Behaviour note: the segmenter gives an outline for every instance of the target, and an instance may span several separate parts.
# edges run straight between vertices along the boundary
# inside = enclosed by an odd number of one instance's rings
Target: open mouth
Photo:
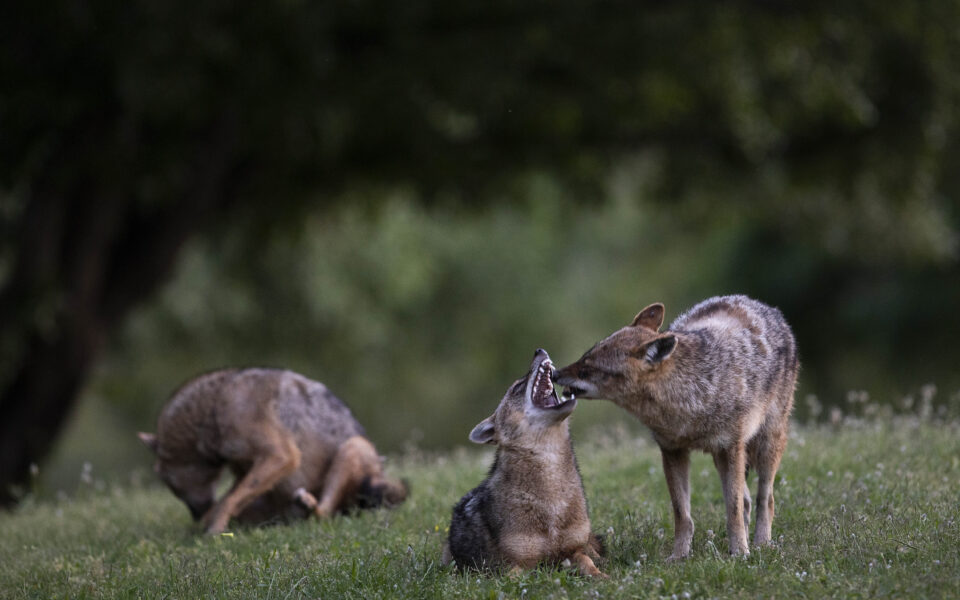
[[[566,407],[573,398],[561,397],[558,395],[552,381],[553,365],[550,359],[546,358],[540,364],[534,374],[534,379],[531,392],[531,401],[534,407],[545,410],[558,409],[562,407]]]

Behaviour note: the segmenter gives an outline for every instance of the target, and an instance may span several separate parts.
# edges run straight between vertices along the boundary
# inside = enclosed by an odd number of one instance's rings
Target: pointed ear
[[[485,419],[475,426],[469,435],[470,442],[471,441],[478,444],[486,444],[495,443],[494,439],[495,435],[495,428],[493,422],[493,415]]]
[[[659,364],[671,356],[677,345],[677,336],[668,333],[658,337],[641,347],[640,352],[640,357],[644,362],[652,365]]]
[[[642,326],[657,332],[663,323],[664,315],[664,305],[661,303],[654,303],[645,308],[636,315],[631,325],[633,327]]]
[[[158,444],[157,438],[156,434],[143,432],[138,432],[137,435],[140,440],[153,452],[156,453]]]

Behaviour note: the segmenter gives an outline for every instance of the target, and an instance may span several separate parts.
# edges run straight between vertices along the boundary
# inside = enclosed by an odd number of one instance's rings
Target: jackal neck
[[[712,367],[708,358],[712,338],[699,332],[697,335],[682,331],[670,331],[679,337],[677,347],[669,361],[662,365],[652,376],[644,377],[637,381],[635,393],[617,399],[615,403],[637,415],[643,422],[656,431],[661,428],[666,431],[676,426],[677,420],[683,421],[693,419],[703,405],[702,398],[714,396],[717,386],[710,376],[718,370]]]
[[[529,428],[518,435],[503,436],[509,439],[500,439],[499,448],[515,450],[521,452],[527,451],[532,453],[555,452],[561,452],[572,447],[569,429],[569,422],[567,418],[550,426],[538,430]]]
[[[559,430],[561,426],[550,428],[546,434],[525,439],[523,444],[511,443],[498,445],[493,471],[516,472],[525,476],[549,472],[576,470],[576,465],[572,442],[566,423],[562,423],[562,431],[549,431]]]

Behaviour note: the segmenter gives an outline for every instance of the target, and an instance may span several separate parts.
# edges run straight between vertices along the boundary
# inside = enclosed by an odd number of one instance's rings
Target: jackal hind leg
[[[582,575],[592,577],[608,578],[608,576],[600,571],[596,566],[590,555],[582,549],[575,552],[571,558],[572,563],[576,565],[578,570]]]
[[[291,440],[281,439],[274,444],[263,450],[243,477],[236,482],[232,488],[203,518],[206,532],[212,534],[224,532],[231,518],[239,516],[251,502],[274,487],[279,482],[294,472],[298,468],[300,461],[300,452]]]
[[[726,525],[729,547],[731,555],[749,555],[744,513],[743,491],[745,487],[745,446],[741,443],[737,443],[730,448],[713,454],[714,463],[720,476],[726,509]]]
[[[667,560],[674,561],[686,558],[690,553],[694,531],[694,524],[691,516],[690,508],[689,466],[690,462],[689,449],[669,450],[661,448],[662,461],[671,501],[674,517],[674,544],[672,553]]]
[[[749,473],[750,469],[747,465],[744,475],[743,498],[743,518],[745,531],[749,532],[752,504],[749,486]]]
[[[361,486],[364,479],[374,473],[379,467],[380,458],[372,444],[361,436],[353,436],[340,445],[325,478],[321,495],[313,511],[320,519],[329,517],[342,508],[348,506]]]
[[[777,472],[786,443],[786,433],[776,436],[772,436],[761,441],[757,448],[754,459],[758,476],[758,483],[756,499],[756,508],[757,512],[753,544],[758,546],[770,543],[772,534],[772,523],[774,516],[774,504],[773,486]]]

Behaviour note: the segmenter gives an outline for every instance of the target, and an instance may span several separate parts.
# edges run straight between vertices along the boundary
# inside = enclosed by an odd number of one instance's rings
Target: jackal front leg
[[[243,509],[255,499],[271,489],[279,482],[297,469],[300,462],[300,452],[292,442],[273,447],[258,457],[251,468],[215,506],[203,517],[206,533],[215,534],[225,531],[231,518],[239,515]]]
[[[694,531],[694,524],[690,514],[689,461],[689,449],[669,450],[661,447],[662,461],[674,515],[675,533],[673,551],[668,560],[673,561],[689,557]]]
[[[743,496],[745,484],[745,448],[741,442],[723,451],[718,452],[713,455],[715,465],[720,476],[726,508],[726,522],[730,554],[735,555],[749,555],[749,550],[744,515],[744,505]]]

